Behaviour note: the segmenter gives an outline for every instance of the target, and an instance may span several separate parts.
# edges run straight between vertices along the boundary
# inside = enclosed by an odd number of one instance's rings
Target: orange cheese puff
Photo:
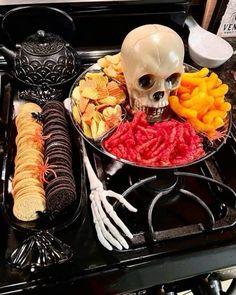
[[[223,102],[222,104],[218,105],[217,109],[221,111],[227,112],[230,111],[231,107],[231,104],[228,102]]]
[[[200,88],[198,87],[194,87],[192,93],[191,91],[191,96],[193,96],[199,93]]]
[[[206,124],[200,120],[196,118],[189,118],[188,121],[194,129],[200,132],[206,133],[211,132],[213,133],[215,131],[215,127],[214,126],[210,124]]]
[[[219,87],[211,90],[209,90],[209,94],[215,97],[225,95],[228,91],[229,88],[227,84],[221,84]]]
[[[203,80],[204,79],[200,77],[188,76],[186,76],[186,75],[182,77],[182,80],[181,85],[186,86],[190,84],[191,85],[197,86],[200,85],[200,84]],[[186,73],[182,74],[183,75]]]
[[[217,110],[212,110],[208,112],[207,113],[207,114],[203,116],[203,117],[202,121],[206,124],[211,124],[215,118],[215,117],[219,117],[223,119],[227,116],[227,113],[223,111]]]
[[[207,96],[202,97],[202,99],[201,99],[194,104],[191,108],[197,111],[199,113],[197,114],[203,115],[203,113],[205,114],[211,107],[214,103],[214,98],[210,96],[206,95]]]
[[[203,80],[199,85],[199,92],[206,93],[207,93],[207,85],[205,79],[203,79]]]
[[[188,108],[192,108],[193,104],[197,102],[199,99],[199,93],[195,95],[190,97],[190,99],[183,101],[181,101],[181,105],[184,107]]]
[[[214,98],[211,96],[207,95],[203,101],[202,104],[200,103],[196,106],[194,106],[192,107],[198,111],[198,114],[197,116],[200,120],[210,109],[211,111],[212,106],[214,106]]]
[[[215,117],[212,123],[216,130],[217,129],[221,127],[224,126],[224,120],[220,117]]]
[[[216,87],[218,87],[222,84],[222,80],[218,78],[216,83]]]
[[[206,80],[207,91],[208,90],[210,90],[219,86],[219,85],[217,86],[218,79],[218,75],[217,74],[213,72],[214,73],[211,73],[209,77]]]
[[[189,73],[184,73],[181,75],[185,78],[186,77],[206,77],[208,75],[209,71],[209,69],[205,67],[200,70],[195,72]]]
[[[205,93],[200,92],[195,95],[191,95],[191,98],[187,100],[182,102],[182,105],[187,108],[191,108],[194,106],[192,105],[202,104],[204,102],[206,95],[207,97],[206,93]]]
[[[170,106],[173,111],[180,116],[185,117],[183,118],[188,118],[197,117],[197,112],[194,110],[193,110],[183,107],[179,101],[179,98],[176,96],[170,96],[169,99]]]
[[[180,100],[183,101],[187,100],[191,98],[191,94],[189,93],[184,93],[180,95]]]
[[[177,91],[178,95],[185,94],[185,93],[189,93],[190,91],[191,90],[187,87],[182,85],[180,85]]]
[[[214,104],[215,108],[217,108],[221,106],[224,102],[224,96],[217,96],[219,97],[215,97],[214,100]]]

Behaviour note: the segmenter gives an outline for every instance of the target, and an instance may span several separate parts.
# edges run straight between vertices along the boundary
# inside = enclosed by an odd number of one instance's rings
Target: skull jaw
[[[135,111],[141,111],[146,113],[148,122],[150,123],[154,123],[158,121],[160,121],[164,118],[162,116],[164,112],[168,107],[169,106],[168,99],[166,98],[161,99],[159,102],[153,102],[149,100],[143,100],[139,98],[136,98],[135,100],[134,96],[132,100],[130,100],[130,104],[131,108]]]
[[[138,111],[142,111],[146,113],[147,117],[147,121],[150,123],[154,123],[159,121],[163,121],[162,116],[164,112],[164,110],[168,108],[168,106],[160,108],[151,107],[145,106],[141,106],[139,107],[135,107],[134,110]]]

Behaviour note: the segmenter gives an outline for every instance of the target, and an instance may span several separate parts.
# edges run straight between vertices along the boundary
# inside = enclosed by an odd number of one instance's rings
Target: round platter
[[[70,102],[70,107],[71,111],[70,113],[71,119],[76,129],[81,136],[94,148],[103,154],[115,160],[122,162],[122,163],[142,168],[155,169],[174,169],[195,164],[206,159],[211,156],[220,149],[225,142],[230,132],[231,126],[231,112],[229,111],[225,120],[224,126],[218,129],[219,133],[224,135],[214,140],[209,140],[208,137],[203,134],[198,134],[202,139],[202,145],[204,152],[204,154],[194,159],[178,165],[153,165],[141,164],[136,162],[132,162],[128,160],[121,157],[118,157],[111,153],[106,149],[104,144],[106,140],[112,136],[120,125],[125,122],[130,121],[131,116],[127,110],[124,103],[120,104],[122,110],[122,114],[120,122],[105,132],[98,138],[94,139],[86,135],[81,125],[75,117],[73,113],[73,109],[76,105],[76,101],[73,97],[73,91],[80,83],[85,77],[87,73],[103,73],[101,68],[98,64],[94,64],[82,73],[76,80],[72,86],[69,94]],[[196,72],[197,69],[185,63],[185,72]],[[185,122],[185,120],[173,113],[173,117],[169,119],[174,119],[180,122]],[[119,80],[115,82],[119,84]],[[113,79],[108,78],[109,81]]]

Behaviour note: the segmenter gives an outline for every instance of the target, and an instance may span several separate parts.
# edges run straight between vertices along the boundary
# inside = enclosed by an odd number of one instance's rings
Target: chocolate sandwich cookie
[[[47,199],[47,195],[52,191],[50,190],[54,190],[55,188],[56,187],[62,184],[62,185],[67,186],[72,189],[75,189],[75,183],[72,177],[63,176],[59,176],[51,180],[46,186],[46,197]]]
[[[48,126],[51,125],[57,127],[57,126],[61,126],[65,129],[67,130],[68,129],[68,125],[66,121],[60,118],[54,120],[52,120],[45,122],[44,123],[44,128],[43,126],[44,133],[46,129],[47,131]]]
[[[44,135],[48,135],[52,134],[56,132],[64,133],[68,134],[68,128],[62,127],[64,126],[60,126],[52,125],[48,124],[47,128],[46,129],[44,125],[43,131]]]
[[[48,141],[46,146],[45,147],[44,152],[45,150],[45,154],[47,154],[51,151],[53,150],[55,151],[59,150],[58,151],[62,150],[70,154],[72,153],[72,149],[71,144],[64,140],[60,139],[61,140],[52,140]]]
[[[57,139],[63,138],[70,142],[70,138],[67,132],[67,131],[61,129],[59,130],[52,130],[46,139],[47,142],[50,139],[54,139],[59,140]]]
[[[60,140],[50,140],[46,143],[45,150],[49,150],[49,149],[54,147],[55,146],[60,146],[58,147],[63,146],[64,148],[68,148],[66,149],[71,150],[71,146],[70,142],[67,142],[69,141],[62,139],[64,138],[60,138]]]
[[[46,202],[47,210],[55,212],[56,211],[61,211],[71,204],[76,198],[76,193],[74,177],[72,171],[72,147],[68,130],[68,124],[65,114],[64,105],[60,102],[56,101],[50,101],[43,106],[44,122],[43,131],[44,135],[50,135],[45,141],[45,145],[44,154],[50,166],[53,166],[54,173],[52,172],[47,175],[48,184],[45,184]]]
[[[65,116],[65,111],[63,111],[56,109],[48,109],[42,112],[42,113],[44,117],[47,117],[52,114],[63,114],[61,115]]]
[[[45,147],[45,157],[49,155],[47,154],[51,151],[54,151],[55,153],[61,151],[63,151],[69,154],[70,155],[72,154],[71,150],[71,146],[69,146],[66,142],[62,141],[56,141],[52,142],[46,146]]]
[[[56,177],[66,177],[71,178],[74,183],[74,177],[71,171],[72,170],[64,166],[61,168],[62,167],[57,167],[53,169],[55,173],[54,175],[54,173],[50,172],[47,174],[46,179],[49,183],[51,181],[55,178],[55,174],[56,174]]]
[[[72,158],[72,154],[69,154],[66,158],[63,158],[64,154],[63,152],[66,152],[63,150],[58,152],[57,150],[51,150],[53,151],[48,151],[46,155],[45,154],[45,159],[47,159],[47,160],[51,165],[55,165],[59,168],[61,166],[57,166],[59,165],[63,166],[66,165],[66,167],[71,169],[72,165],[72,161],[69,159]],[[55,163],[57,163],[57,165],[56,165]],[[65,163],[62,162],[64,161]]]
[[[63,103],[58,101],[52,100],[54,101],[50,101],[46,102],[42,108],[43,112],[47,110],[58,110],[65,113],[65,108]]]
[[[72,153],[71,148],[63,142],[55,142],[55,145],[53,141],[51,144],[46,147],[44,152],[45,156],[45,158],[50,156],[48,155],[60,154],[65,155],[63,154],[67,154],[66,158],[67,157],[71,158],[72,157]]]
[[[56,133],[51,133],[50,137],[45,140],[45,146],[50,145],[51,142],[64,142],[71,147],[71,142],[69,138],[65,132],[64,134],[61,132],[54,132]]]
[[[68,125],[67,121],[65,117],[62,113],[53,113],[51,114],[47,115],[49,116],[44,117],[44,124],[45,124],[50,121],[55,121],[57,122],[59,120],[63,121],[67,127]]]
[[[53,142],[49,144],[51,145],[46,146],[44,152],[45,158],[51,156],[55,154],[60,154],[65,157],[71,160],[72,158],[72,151],[71,147],[70,147],[63,142],[57,142],[56,141],[54,145]]]
[[[67,157],[66,157],[61,153],[56,153],[55,155],[55,153],[52,155],[48,155],[48,162],[50,165],[54,165],[58,167],[68,167],[66,168],[72,169],[72,164],[71,160]]]
[[[47,146],[44,152],[45,154],[45,158],[47,158],[54,155],[55,154],[60,154],[64,156],[66,154],[67,154],[66,158],[72,159],[72,153],[71,149],[68,148],[68,146],[62,145],[53,145],[55,146],[50,146],[48,149]]]
[[[70,205],[76,200],[76,194],[75,190],[67,186],[64,186],[63,184],[56,187],[52,190],[51,190],[46,199],[46,206],[48,211],[55,212],[59,212],[65,209]]]

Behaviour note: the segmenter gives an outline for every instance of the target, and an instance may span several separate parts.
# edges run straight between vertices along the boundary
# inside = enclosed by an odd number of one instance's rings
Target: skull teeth
[[[154,107],[150,107],[139,104],[136,100],[135,105],[135,109],[141,111],[145,112],[147,115],[149,119],[156,120],[161,116],[164,111],[165,107],[166,109],[167,104],[163,102],[164,106],[162,107],[157,107],[159,108]]]

